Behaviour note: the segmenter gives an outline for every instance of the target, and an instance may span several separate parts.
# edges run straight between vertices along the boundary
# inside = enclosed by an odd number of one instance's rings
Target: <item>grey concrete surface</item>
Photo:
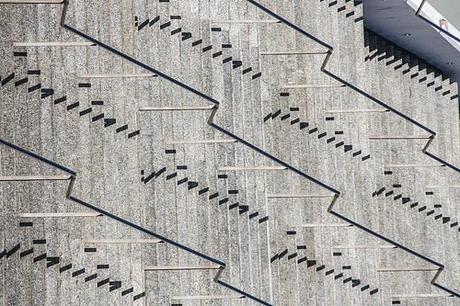
[[[459,173],[422,152],[428,139],[372,139],[378,137],[431,136],[419,126],[358,93],[351,86],[343,87],[320,69],[326,54],[270,55],[266,52],[327,51],[324,47],[246,1],[117,1],[71,0],[65,23],[220,102],[213,124],[239,138],[236,142],[209,142],[232,137],[207,123],[211,110],[143,111],[139,108],[180,108],[209,106],[211,102],[162,77],[82,78],[85,74],[138,74],[150,72],[102,46],[54,47],[13,47],[14,42],[85,41],[59,25],[62,5],[28,4],[0,4],[0,82],[0,138],[78,172],[71,196],[227,264],[220,280],[273,305],[392,305],[458,305],[458,298],[430,283],[437,271],[378,272],[383,268],[437,268],[420,255],[446,266],[435,282],[455,293],[460,289],[459,266]],[[1,207],[0,302],[7,305],[257,305],[251,298],[217,299],[240,294],[213,281],[216,270],[144,271],[150,266],[207,266],[211,262],[168,243],[144,243],[152,237],[109,216],[21,217],[25,213],[88,213],[94,211],[66,197],[67,181],[14,182],[0,181]],[[437,133],[427,151],[450,164],[459,167],[459,128],[458,87],[429,64],[363,28],[361,3],[349,1],[264,1],[258,2],[335,48],[326,70]],[[0,177],[63,175],[62,171],[1,144],[0,149]],[[332,212],[328,210],[334,195],[330,190],[306,178],[305,174],[340,192]],[[27,90],[37,84],[55,91],[50,97],[41,97],[41,90]],[[176,297],[209,296],[215,299],[172,299]],[[272,169],[282,162],[292,169]],[[34,222],[31,227],[18,226],[20,222]],[[14,56],[13,52],[27,51],[27,56]],[[40,75],[28,74],[29,70],[40,70]],[[272,197],[299,194],[305,197]],[[7,77],[14,72],[14,78],[6,83]],[[60,262],[47,267],[56,257]],[[14,84],[27,76],[27,82]]]

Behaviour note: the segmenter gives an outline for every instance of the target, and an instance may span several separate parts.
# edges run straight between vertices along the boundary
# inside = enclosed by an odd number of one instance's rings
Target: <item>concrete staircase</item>
[[[290,1],[215,1],[209,2],[173,1],[125,1],[105,3],[70,1],[63,27],[58,24],[63,6],[45,5],[2,5],[0,13],[8,12],[8,24],[21,19],[19,26],[4,31],[1,63],[2,127],[1,175],[10,178],[1,183],[3,217],[28,212],[68,212],[79,205],[104,216],[68,222],[63,216],[50,223],[45,217],[37,239],[46,240],[46,261],[57,265],[35,272],[37,265],[20,263],[40,255],[33,243],[35,232],[23,234],[16,220],[3,228],[2,275],[6,275],[0,296],[9,303],[35,303],[37,295],[49,304],[78,303],[169,305],[223,304],[332,305],[381,305],[404,303],[455,305],[458,285],[456,212],[459,144],[457,86],[434,68],[363,28],[362,3],[347,1],[294,2]],[[45,165],[55,166],[53,175],[70,167],[79,175],[69,174],[73,186],[65,201],[65,184],[9,182],[16,176],[51,175]],[[11,41],[85,41],[92,45],[73,47],[11,47]],[[97,244],[84,244],[85,240],[117,239],[119,243]],[[62,237],[75,235],[75,244],[66,246]],[[7,289],[15,286],[25,287],[20,296]],[[47,280],[46,290],[35,282],[36,277]],[[411,266],[415,271],[381,271]],[[69,263],[74,264],[67,274],[58,272]],[[407,296],[427,293],[434,296],[421,298]],[[109,263],[110,272],[97,267]],[[436,287],[429,286],[436,272]],[[19,275],[30,273],[26,283]],[[38,203],[33,208],[19,203]],[[156,239],[156,243],[146,243],[143,239]],[[429,155],[424,144],[430,140]],[[96,286],[108,277],[109,283]]]

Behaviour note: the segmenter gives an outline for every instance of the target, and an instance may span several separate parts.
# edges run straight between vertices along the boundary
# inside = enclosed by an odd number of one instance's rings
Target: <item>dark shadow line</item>
[[[178,80],[152,67],[145,64],[122,52],[100,41],[95,39],[88,35],[66,24],[61,25],[66,29],[72,32],[77,35],[82,37],[111,52],[119,56],[144,69],[154,73],[163,78],[203,98],[209,101],[214,104],[218,105],[219,103],[218,101],[208,95],[205,94]]]
[[[294,29],[305,36],[309,37],[311,39],[326,48],[331,50],[334,48],[333,47],[322,40],[307,32],[302,29],[285,18],[277,14],[276,13],[257,2],[253,0],[246,0],[249,2],[260,9],[273,17],[274,17],[283,23]]]
[[[460,168],[459,168],[452,164],[447,162],[440,158],[436,156],[429,152],[425,151],[424,153],[430,157],[443,164],[443,165],[448,167],[460,173]]]
[[[359,228],[364,231],[381,239],[409,253],[429,262],[434,265],[441,269],[444,269],[444,265],[432,259],[413,250],[407,247],[376,232],[346,217],[330,209],[330,213],[339,218]]]
[[[150,230],[146,229],[139,225],[118,216],[100,208],[92,205],[86,202],[72,196],[70,196],[69,199],[79,204],[97,212],[108,217],[135,229],[154,237],[164,242],[172,245],[190,253],[212,262],[220,266],[225,267],[226,265],[225,263],[188,247],[170,239],[169,239]]]
[[[323,72],[332,78],[336,80],[362,95],[387,109],[401,117],[409,121],[420,128],[433,135],[437,134],[432,130],[415,120],[411,118],[392,107],[375,97],[369,94],[363,90],[352,84],[344,80],[338,76],[325,69],[324,68]]]
[[[231,290],[239,293],[244,296],[253,300],[260,303],[261,304],[269,306],[271,304],[268,304],[264,301],[252,295],[249,295],[239,289],[220,280],[217,280],[216,282],[221,285]]]
[[[339,191],[312,177],[307,174],[276,157],[245,140],[234,134],[219,126],[214,123],[209,124],[218,130],[223,133],[235,139],[239,142],[249,147],[259,153],[269,158],[282,165],[288,169],[305,178],[313,182],[330,191],[335,194],[339,195],[340,193]]]
[[[6,141],[2,139],[0,139],[0,143],[4,145],[20,152],[33,158],[48,164],[57,168],[73,176],[76,176],[77,174],[76,172],[70,169],[50,160],[45,158],[30,151],[22,148],[16,145]]]

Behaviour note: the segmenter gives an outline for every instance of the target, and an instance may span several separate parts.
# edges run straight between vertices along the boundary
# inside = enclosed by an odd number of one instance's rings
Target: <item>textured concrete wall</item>
[[[66,8],[65,27],[60,25],[63,4],[0,4],[0,115],[1,272],[0,301],[5,305],[253,305],[261,303],[280,305],[457,305],[460,285],[458,203],[460,199],[458,86],[422,60],[364,29],[361,3],[346,0],[328,1],[260,1],[226,0],[115,1],[71,0]],[[14,42],[93,42],[91,46],[17,47]],[[334,48],[326,66],[322,68],[329,44]],[[98,74],[109,74],[111,78],[97,78]],[[168,266],[174,270],[151,271]]]

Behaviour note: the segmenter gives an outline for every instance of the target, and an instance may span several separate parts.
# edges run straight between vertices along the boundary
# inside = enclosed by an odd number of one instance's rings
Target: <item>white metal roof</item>
[[[431,25],[415,14],[423,0],[363,0],[364,9],[365,25],[370,29],[378,34],[417,55],[442,71],[456,81],[460,81],[460,42],[452,38]],[[456,24],[460,29],[460,1],[456,0],[427,0],[424,4],[420,13],[424,17],[430,21],[446,30],[451,34],[460,39],[460,31],[456,29]]]

